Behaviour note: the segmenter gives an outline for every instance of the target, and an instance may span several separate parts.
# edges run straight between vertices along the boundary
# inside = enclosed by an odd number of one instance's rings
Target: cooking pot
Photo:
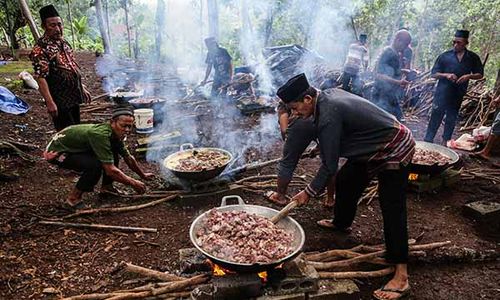
[[[441,154],[450,158],[452,162],[446,163],[441,165],[437,163],[430,165],[419,164],[411,162],[409,165],[409,171],[412,173],[423,174],[436,175],[441,173],[445,170],[457,163],[460,159],[458,154],[454,151],[446,147],[437,144],[420,141],[416,141],[416,148],[419,148],[425,150],[437,152]]]
[[[188,143],[180,146],[180,151],[174,153],[165,158],[163,165],[175,175],[180,178],[181,178],[193,181],[203,181],[211,179],[221,174],[226,167],[232,159],[232,154],[225,150],[217,148],[210,148],[206,147],[194,148],[193,145]],[[195,151],[199,152],[208,151],[213,151],[218,152],[224,154],[227,158],[224,163],[217,167],[210,169],[206,169],[198,171],[184,171],[176,170],[175,167],[180,159],[183,159],[193,155]]]
[[[206,251],[197,243],[196,234],[204,224],[204,219],[207,218],[209,211],[207,211],[198,216],[192,223],[189,232],[191,241],[198,250],[219,266],[232,271],[249,273],[247,272],[259,272],[271,270],[282,263],[291,259],[298,255],[302,249],[305,241],[305,234],[300,224],[292,218],[287,216],[280,220],[276,225],[282,228],[293,235],[292,253],[281,259],[268,263],[253,263],[255,264],[233,262],[220,258],[214,256]],[[222,198],[220,207],[213,208],[221,212],[226,211],[242,211],[271,219],[274,216],[280,212],[278,210],[263,206],[245,204],[241,197],[234,195],[230,195]],[[233,205],[227,205],[227,199],[236,199],[239,204]]]

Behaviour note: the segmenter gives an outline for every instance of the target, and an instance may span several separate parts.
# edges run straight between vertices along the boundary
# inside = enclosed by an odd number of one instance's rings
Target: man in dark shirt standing
[[[387,251],[386,260],[396,265],[394,277],[382,288],[374,292],[376,299],[396,299],[408,294],[410,289],[407,270],[408,250],[407,216],[406,207],[406,188],[408,180],[408,165],[414,153],[415,143],[410,130],[397,121],[394,117],[362,98],[339,89],[329,89],[321,92],[310,86],[304,74],[299,74],[291,79],[277,91],[277,95],[298,116],[305,119],[313,117],[315,132],[318,139],[322,164],[312,182],[302,191],[291,199],[304,206],[311,197],[318,195],[325,187],[333,176],[336,176],[334,219],[322,220],[321,225],[336,230],[348,230],[354,219],[359,199],[373,177],[377,175],[379,183],[379,198],[384,224],[384,237]],[[337,173],[340,156],[347,158],[347,162]]]
[[[214,98],[220,95],[224,95],[227,88],[227,84],[231,82],[233,76],[233,72],[232,59],[227,50],[219,46],[215,38],[211,37],[204,40],[208,50],[206,60],[207,67],[205,77],[201,83],[201,85],[205,85],[213,67],[215,71],[214,72],[214,77],[212,85],[211,96]]]
[[[409,84],[408,80],[402,79],[402,71],[399,53],[403,52],[411,42],[411,36],[407,30],[399,30],[395,35],[394,39],[391,46],[384,49],[379,59],[375,69],[376,75],[373,98],[375,104],[396,117],[401,122],[403,115],[399,102],[403,94],[403,88]]]
[[[80,124],[80,103],[84,102],[90,102],[90,95],[83,86],[81,80],[80,68],[76,62],[71,47],[63,38],[63,25],[58,13],[52,4],[40,9],[40,15],[42,22],[42,27],[45,31],[43,36],[37,42],[30,55],[34,68],[34,74],[40,88],[39,90],[45,100],[47,110],[53,121],[55,129],[59,131],[70,125]]]
[[[432,111],[425,138],[425,141],[432,143],[445,114],[446,116],[443,134],[443,144],[451,139],[456,123],[459,111],[464,95],[466,94],[469,80],[482,78],[484,70],[479,56],[466,48],[468,43],[469,31],[465,30],[457,30],[453,42],[453,49],[442,53],[437,59],[431,71],[433,77],[438,79],[438,84],[434,95]]]

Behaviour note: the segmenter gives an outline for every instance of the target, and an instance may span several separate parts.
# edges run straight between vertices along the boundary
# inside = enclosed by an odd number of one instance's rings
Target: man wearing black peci
[[[333,230],[349,230],[356,214],[357,202],[373,177],[377,176],[379,184],[378,191],[384,226],[384,236],[386,247],[386,261],[395,264],[395,276],[380,289],[374,292],[376,299],[398,299],[408,294],[410,290],[407,268],[408,254],[407,214],[406,209],[406,189],[408,178],[408,165],[414,153],[415,143],[410,130],[400,123],[391,115],[364,99],[339,89],[329,89],[321,92],[310,86],[304,74],[299,74],[291,79],[278,90],[277,94],[284,103],[302,118],[313,117],[315,131],[318,138],[322,164],[314,179],[307,187],[292,198],[301,205],[307,204],[310,198],[319,194],[325,187],[330,179],[336,175],[334,218],[322,221],[324,226],[328,225]],[[338,161],[341,156],[347,158],[347,162],[337,173]]]
[[[478,55],[466,48],[468,44],[469,31],[465,30],[457,30],[453,42],[453,49],[442,53],[437,59],[431,71],[433,77],[438,79],[438,84],[434,95],[432,111],[424,141],[432,142],[445,115],[446,115],[442,139],[444,145],[451,139],[456,123],[463,98],[467,91],[468,83],[470,79],[482,79],[484,71],[482,63]]]
[[[39,90],[45,101],[49,115],[51,116],[55,128],[58,132],[68,126],[80,123],[80,109],[79,105],[83,102],[90,102],[91,98],[90,94],[82,84],[80,68],[76,61],[72,50],[69,44],[63,37],[63,23],[57,11],[53,5],[48,5],[40,9],[40,17],[42,21],[42,27],[44,30],[44,34],[36,43],[30,55],[33,64],[35,77],[39,85]]]

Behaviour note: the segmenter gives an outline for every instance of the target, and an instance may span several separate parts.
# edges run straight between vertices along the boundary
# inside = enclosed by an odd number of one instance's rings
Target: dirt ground
[[[39,225],[38,221],[45,218],[57,218],[69,213],[61,205],[76,179],[76,175],[60,171],[41,160],[31,163],[23,161],[17,156],[0,155],[0,164],[4,169],[19,176],[17,180],[0,183],[0,299],[51,299],[83,293],[111,291],[123,286],[123,282],[132,277],[112,273],[114,269],[122,260],[158,270],[175,272],[178,268],[178,249],[192,247],[188,234],[190,224],[197,215],[219,204],[223,194],[204,198],[181,199],[138,211],[76,218],[74,222],[96,223],[157,228],[159,233],[129,233],[68,229]],[[432,193],[408,193],[408,212],[409,234],[411,238],[419,238],[420,243],[451,241],[453,248],[477,250],[477,259],[437,259],[431,251],[426,259],[413,262],[409,267],[412,299],[500,299],[500,265],[498,258],[500,238],[497,233],[462,215],[462,205],[479,200],[499,201],[500,186],[488,180],[472,179],[461,181],[450,188]],[[323,250],[360,244],[378,244],[383,242],[381,215],[377,201],[359,206],[352,234],[346,238],[317,227],[316,220],[332,215],[319,201],[312,201],[307,207],[297,209],[291,214],[303,227],[306,233],[305,251]],[[32,105],[32,110],[22,117],[0,113],[2,137],[36,145],[39,149],[27,152],[38,157],[54,132],[38,92],[30,90],[18,90],[17,94]],[[94,73],[95,57],[90,53],[79,53],[78,60],[84,71],[84,81],[93,95],[102,94],[101,81]],[[149,200],[125,200],[117,198],[101,199],[95,192],[85,196],[87,203],[95,207],[138,204]],[[388,278],[356,280],[364,299],[370,299],[372,291],[382,285]],[[246,202],[279,208],[258,195],[247,192],[237,192]],[[299,164],[298,174],[314,174],[318,163],[317,159],[306,159]],[[408,122],[417,139],[422,139],[427,120]],[[468,158],[468,154],[461,154],[463,167],[467,168],[490,165]],[[240,175],[276,174],[275,165]],[[279,142],[261,158],[278,158],[280,151],[280,143]],[[140,160],[141,165],[152,172],[158,172],[158,166]],[[60,294],[42,294],[44,288],[52,288]],[[158,189],[161,184],[160,179],[150,184],[150,189]],[[492,259],[481,261],[487,253]]]

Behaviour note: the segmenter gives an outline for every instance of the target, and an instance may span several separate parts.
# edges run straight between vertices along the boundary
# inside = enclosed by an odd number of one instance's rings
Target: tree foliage
[[[314,1],[300,0],[254,0],[250,1],[234,0],[209,0],[218,5],[218,19],[221,44],[229,50],[238,64],[245,64],[241,47],[249,42],[244,40],[241,4],[247,2],[246,25],[251,24],[252,34],[261,37],[262,47],[295,43],[317,50],[335,67],[340,67],[349,44],[356,38],[351,23],[355,23],[357,33],[368,33],[372,67],[381,48],[389,44],[395,31],[402,27],[408,28],[413,37],[412,45],[414,52],[413,66],[424,71],[431,68],[437,56],[451,47],[451,40],[456,29],[468,29],[471,33],[469,48],[479,54],[483,60],[489,54],[486,72],[490,82],[494,81],[500,65],[499,24],[498,18],[500,6],[496,0],[321,0]],[[204,50],[203,39],[209,35],[209,26],[207,9],[208,0],[165,0],[165,10],[169,14],[162,29],[155,25],[155,1],[133,0],[129,5],[131,35],[134,43],[143,57],[157,57],[159,53],[172,61],[179,60],[179,53],[197,54],[201,63]],[[77,42],[78,49],[95,49],[100,46],[101,40],[92,1],[71,1],[71,10],[74,20],[70,27],[66,4],[68,0],[30,0],[29,4],[37,20],[40,6],[51,3],[55,5],[66,23],[66,30],[76,28]],[[104,6],[108,8],[112,43],[118,54],[127,54],[127,36],[125,28],[125,16],[122,8],[123,0],[102,0]],[[19,16],[16,0],[0,0],[0,24],[8,35],[21,37],[25,31],[18,31],[24,22]],[[185,24],[182,32],[172,32],[175,22]],[[153,46],[160,36],[164,37],[160,51]],[[190,7],[187,11],[174,11],[182,5]],[[179,47],[188,48],[179,52]]]

